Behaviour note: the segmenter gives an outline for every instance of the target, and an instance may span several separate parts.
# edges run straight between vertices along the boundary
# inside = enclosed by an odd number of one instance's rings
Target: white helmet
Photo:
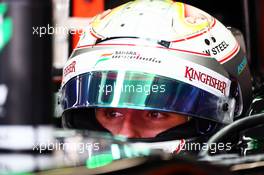
[[[78,45],[67,62],[63,71],[62,96],[63,116],[65,124],[69,127],[78,128],[77,124],[88,124],[84,128],[103,129],[96,122],[93,110],[97,108],[125,108],[154,110],[179,113],[200,120],[207,120],[222,124],[227,124],[232,122],[235,116],[239,116],[249,106],[251,95],[251,88],[250,75],[245,55],[241,49],[239,44],[229,30],[217,20],[205,12],[186,4],[169,0],[137,0],[126,3],[112,10],[108,10],[94,17],[89,28],[81,38]],[[80,116],[83,110],[90,111],[90,116],[84,117],[81,121]]]

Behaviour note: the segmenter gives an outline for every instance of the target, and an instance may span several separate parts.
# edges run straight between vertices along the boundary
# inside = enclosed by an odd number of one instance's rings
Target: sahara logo
[[[109,54],[103,54],[101,55],[99,60],[97,60],[97,61],[93,67],[95,67],[101,62],[106,61],[112,58],[111,56],[114,54],[111,53]]]
[[[0,3],[0,52],[3,49],[6,44],[10,41],[12,34],[13,26],[12,21],[13,20],[9,17],[4,18],[5,13],[7,12],[7,4],[5,3]]]
[[[111,59],[125,61],[136,62],[141,64],[142,63],[151,63],[160,64],[162,61],[159,59],[155,57],[149,56],[143,56],[139,53],[135,51],[116,51],[113,53],[102,54],[95,64],[93,68],[99,64],[101,62],[106,61]]]

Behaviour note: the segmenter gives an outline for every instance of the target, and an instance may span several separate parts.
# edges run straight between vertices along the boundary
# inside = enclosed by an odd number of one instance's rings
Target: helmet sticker
[[[63,69],[63,75],[64,77],[71,73],[74,73],[75,71],[75,69],[76,61],[72,61],[68,66]]]
[[[227,85],[225,81],[222,81],[218,79],[204,73],[200,71],[194,69],[194,68],[187,66],[186,65],[185,77],[191,81],[197,81],[203,83],[212,87],[218,90],[225,95],[226,91],[226,87]]]
[[[99,62],[100,64],[100,62],[109,60],[112,56],[114,54],[111,53],[109,54],[102,54],[100,59],[97,61],[93,67],[96,67]]]
[[[209,54],[207,55],[216,55],[221,52],[225,50],[225,49],[230,45],[228,44],[224,41],[221,42],[221,43],[210,49],[208,49],[202,52]],[[210,45],[210,41],[207,39],[205,39],[205,43],[208,45]]]

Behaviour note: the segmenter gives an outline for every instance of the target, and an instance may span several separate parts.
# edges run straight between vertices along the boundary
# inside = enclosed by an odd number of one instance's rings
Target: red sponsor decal
[[[214,88],[218,90],[225,95],[226,95],[225,92],[227,85],[225,81],[222,81],[209,75],[202,72],[198,71],[193,68],[186,66],[185,74],[185,78],[188,78],[190,82],[191,81],[195,80],[201,82]]]
[[[179,154],[182,150],[185,144],[185,140],[183,138],[182,140],[181,138],[180,143],[176,148],[173,153],[175,154]]]
[[[63,75],[64,73],[64,77],[68,75],[70,73],[75,72],[75,69],[76,61],[74,61],[65,68],[64,67]]]

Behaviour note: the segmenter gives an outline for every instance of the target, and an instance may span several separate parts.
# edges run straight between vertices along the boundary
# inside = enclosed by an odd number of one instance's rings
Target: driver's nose
[[[122,122],[119,130],[117,134],[117,135],[121,135],[130,138],[139,138],[141,137],[141,133],[140,132],[137,128],[137,123],[140,121],[136,120],[140,117],[137,115],[141,115],[137,112],[133,111],[128,111],[125,116]]]

